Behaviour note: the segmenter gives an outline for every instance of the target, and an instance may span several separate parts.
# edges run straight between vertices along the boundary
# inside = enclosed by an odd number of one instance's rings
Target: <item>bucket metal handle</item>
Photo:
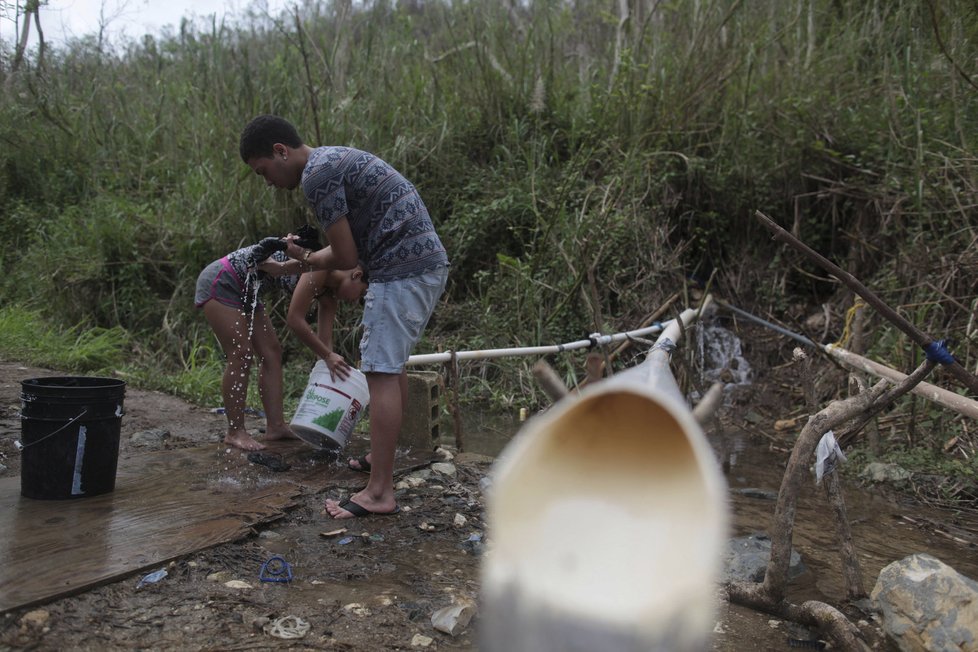
[[[18,440],[14,442],[14,444],[18,451],[24,450],[28,447],[33,446],[59,433],[83,416],[89,411],[87,407],[82,410],[80,414],[72,418],[61,427],[54,431],[37,440],[25,445]]]

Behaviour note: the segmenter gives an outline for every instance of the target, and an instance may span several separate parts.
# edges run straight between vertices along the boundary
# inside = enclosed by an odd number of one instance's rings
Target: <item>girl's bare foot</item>
[[[234,431],[227,434],[224,439],[224,443],[228,444],[234,447],[249,451],[263,450],[265,446],[251,437],[246,431]]]

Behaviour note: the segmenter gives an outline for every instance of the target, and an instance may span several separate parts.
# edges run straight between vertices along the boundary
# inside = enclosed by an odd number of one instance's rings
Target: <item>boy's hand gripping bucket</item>
[[[352,369],[347,379],[333,381],[329,370],[324,361],[319,360],[310,374],[308,383],[290,424],[291,428],[301,439],[318,448],[340,450],[345,446],[369,402],[369,393],[365,375],[357,369]]]
[[[21,438],[22,449],[21,492],[23,496],[36,499],[66,499],[103,494],[113,491],[116,478],[125,385],[125,381],[109,378],[83,377],[46,377],[22,381]]]

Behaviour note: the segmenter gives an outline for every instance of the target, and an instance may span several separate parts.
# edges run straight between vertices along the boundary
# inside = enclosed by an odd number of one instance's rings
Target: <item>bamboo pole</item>
[[[823,350],[845,366],[855,370],[862,371],[898,384],[906,379],[907,375],[889,367],[831,344],[823,346]],[[978,419],[978,401],[958,394],[926,382],[919,382],[910,392],[969,417]]]
[[[700,311],[689,309],[665,329],[642,363],[563,398],[546,412],[528,421],[496,460],[492,472],[494,480],[487,502],[487,530],[494,544],[483,558],[479,648],[485,652],[593,650],[620,652],[639,650],[704,650],[715,621],[716,585],[726,544],[729,517],[724,480],[713,451],[672,376],[668,361],[684,328],[699,317]]]

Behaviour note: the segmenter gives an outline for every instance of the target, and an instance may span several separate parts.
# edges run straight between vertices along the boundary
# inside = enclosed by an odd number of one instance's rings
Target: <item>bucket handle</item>
[[[59,433],[83,416],[88,412],[88,407],[84,408],[80,414],[72,418],[60,428],[52,432],[37,440],[25,445],[18,441],[14,442],[15,446],[19,451],[35,445]]]

